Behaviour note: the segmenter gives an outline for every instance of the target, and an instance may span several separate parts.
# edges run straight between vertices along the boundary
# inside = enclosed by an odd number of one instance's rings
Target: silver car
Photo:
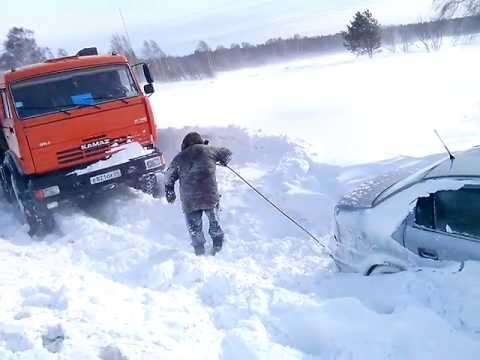
[[[480,260],[480,148],[473,149],[457,154],[455,159],[442,160],[406,177],[401,171],[383,176],[363,185],[342,199],[335,208],[335,251],[335,257],[340,268],[345,271],[361,272],[367,275],[400,271],[413,266],[422,266],[429,265],[438,266],[446,261]]]

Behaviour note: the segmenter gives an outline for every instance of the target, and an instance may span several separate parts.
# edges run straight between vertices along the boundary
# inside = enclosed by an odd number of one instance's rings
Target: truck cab
[[[54,225],[51,210],[60,206],[63,202],[91,196],[95,193],[110,190],[122,184],[139,188],[156,196],[159,191],[157,180],[166,165],[162,155],[156,148],[157,132],[153,114],[147,95],[153,93],[153,80],[146,64],[141,64],[147,83],[142,90],[133,70],[125,57],[117,55],[99,56],[93,47],[80,52],[75,56],[60,58],[8,71],[0,75],[0,121],[2,128],[0,135],[0,182],[6,199],[18,206],[30,228],[31,235],[50,231]]]

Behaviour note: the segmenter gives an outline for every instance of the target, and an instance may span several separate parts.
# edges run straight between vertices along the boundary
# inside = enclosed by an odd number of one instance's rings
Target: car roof
[[[455,159],[453,160],[447,159],[434,167],[424,175],[424,179],[429,179],[445,177],[480,177],[480,147],[477,146],[469,150],[455,154]]]

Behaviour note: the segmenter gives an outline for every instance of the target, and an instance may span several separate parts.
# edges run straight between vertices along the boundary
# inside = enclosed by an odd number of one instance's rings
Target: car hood
[[[342,209],[347,209],[355,210],[353,209],[371,208],[376,198],[384,191],[401,180],[407,177],[415,172],[415,169],[400,169],[398,170],[389,172],[363,183],[341,199],[337,205],[337,208]]]

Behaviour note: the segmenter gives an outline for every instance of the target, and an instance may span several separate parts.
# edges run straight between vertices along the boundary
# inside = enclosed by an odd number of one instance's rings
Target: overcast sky
[[[342,30],[356,11],[369,8],[382,24],[390,24],[411,22],[430,16],[431,0],[207,0],[83,0],[79,1],[63,0],[23,0],[11,1],[2,1],[0,13],[0,38],[3,39],[10,28],[14,26],[22,26],[34,30],[38,43],[42,46],[48,46],[54,50],[61,47],[71,52],[86,46],[96,46],[104,51],[108,50],[109,38],[114,33],[124,33],[119,12],[121,8],[134,47],[139,48],[144,39],[155,39],[168,54],[183,54],[192,51],[199,40],[205,40],[213,47],[220,44],[228,46],[234,42],[244,42],[258,43],[274,37],[286,37],[298,33],[302,35],[315,35],[332,33]]]

